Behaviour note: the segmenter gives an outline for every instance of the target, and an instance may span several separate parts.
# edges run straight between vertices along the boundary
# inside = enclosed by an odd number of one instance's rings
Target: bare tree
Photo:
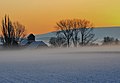
[[[86,44],[91,43],[95,41],[97,39],[94,39],[95,34],[93,34],[93,26],[91,22],[87,20],[83,19],[85,20],[79,20],[78,25],[79,23],[80,28],[79,26],[81,35],[81,40],[80,44],[83,46],[84,45],[88,45]]]
[[[83,46],[83,45],[87,45],[88,43],[92,43],[94,40],[95,42],[94,38],[95,34],[93,34],[93,26],[91,22],[87,20],[83,19],[85,20],[77,19],[71,19],[73,20],[68,19],[66,20],[61,20],[61,21],[57,23],[58,27],[59,31],[60,29],[59,33],[61,34],[62,33],[65,37],[67,41],[68,47],[70,46],[70,40],[72,40],[75,47],[77,47],[78,43]]]
[[[71,26],[73,31],[72,38],[73,43],[75,47],[77,47],[80,39],[79,35],[80,31],[80,26],[81,28],[79,21],[79,19],[75,19],[71,20],[72,25]]]
[[[49,42],[52,46],[57,47],[65,47],[66,45],[66,40],[62,37],[51,37]]]
[[[20,40],[26,36],[26,31],[25,26],[21,24],[18,22],[14,22],[13,25],[14,27],[14,31],[15,35],[14,35],[17,42],[22,41]]]
[[[16,45],[14,46],[18,45],[19,41],[19,39],[25,36],[24,32],[25,34],[25,27],[17,22],[13,24],[11,20],[8,18],[10,17],[5,15],[5,17],[2,21],[2,33],[1,40],[3,44],[4,45],[10,47],[8,46],[12,46]]]
[[[57,23],[58,30],[61,30],[59,32],[63,34],[66,39],[67,43],[67,46],[70,47],[70,40],[72,37],[73,31],[71,25],[72,25],[71,20],[67,19],[69,20],[62,20]]]

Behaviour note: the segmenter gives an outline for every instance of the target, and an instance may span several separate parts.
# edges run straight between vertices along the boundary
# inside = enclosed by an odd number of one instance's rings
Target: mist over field
[[[120,83],[120,11],[120,0],[109,0],[111,1],[105,0],[0,0],[0,42],[0,83]]]
[[[119,83],[120,79],[120,46],[101,46],[97,47],[86,47],[74,48],[70,48],[66,49],[66,48],[43,49],[39,49],[33,50],[29,49],[17,51],[10,50],[12,51],[0,51],[0,83]]]

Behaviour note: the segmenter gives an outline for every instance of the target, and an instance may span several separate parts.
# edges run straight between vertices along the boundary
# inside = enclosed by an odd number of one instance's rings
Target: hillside
[[[95,37],[95,38],[99,39],[96,41],[100,43],[104,37],[108,36],[120,39],[120,27],[99,27],[94,29]],[[51,37],[55,37],[56,36],[56,32],[51,32],[44,34],[40,34],[36,35],[36,40],[41,40],[47,43],[48,43],[48,42]]]

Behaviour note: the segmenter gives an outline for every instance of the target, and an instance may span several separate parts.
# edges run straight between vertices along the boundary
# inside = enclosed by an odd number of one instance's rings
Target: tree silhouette
[[[58,28],[60,35],[62,33],[65,37],[66,38],[68,47],[70,46],[70,41],[72,40],[75,47],[77,47],[78,43],[83,46],[83,45],[87,45],[88,43],[92,43],[94,40],[95,42],[94,38],[95,34],[93,34],[93,26],[91,22],[87,20],[83,19],[85,20],[78,19],[74,19],[70,20],[72,19],[68,19],[66,20],[62,20],[57,23]]]
[[[56,37],[51,37],[49,41],[50,44],[55,47],[66,47],[66,39],[63,37],[58,36]]]
[[[113,37],[112,37],[106,36],[108,37],[104,37],[103,41],[103,45],[108,45],[115,44],[119,44],[119,41],[116,37],[116,39]]]
[[[70,47],[70,40],[72,37],[73,31],[71,25],[71,20],[67,19],[68,20],[62,20],[57,23],[57,27],[59,31],[60,29],[59,33],[61,34],[62,33],[67,41],[67,46]]]
[[[17,46],[18,45],[21,38],[25,37],[25,27],[18,22],[12,23],[12,21],[8,18],[10,17],[5,15],[4,19],[2,21],[2,33],[1,40],[4,46],[10,47],[11,46]]]
[[[80,37],[79,38],[80,34],[79,35],[80,31],[80,26],[81,28],[80,24],[79,19],[75,19],[71,20],[72,25],[71,26],[73,31],[72,38],[73,43],[76,48],[78,44],[79,43]]]
[[[79,22],[78,22],[80,27],[81,39],[80,45],[81,43],[82,47],[84,45],[88,45],[86,44],[91,43],[95,41],[97,39],[94,39],[95,34],[93,34],[93,28],[94,30],[92,23],[90,21],[83,19],[85,20],[79,20]]]
[[[17,42],[22,41],[20,40],[26,36],[26,31],[25,26],[19,23],[19,22],[15,22],[13,23],[14,29],[15,36],[14,34],[14,36]]]

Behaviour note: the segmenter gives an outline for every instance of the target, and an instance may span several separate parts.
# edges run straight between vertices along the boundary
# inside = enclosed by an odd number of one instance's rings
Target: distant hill
[[[42,34],[35,35],[36,39],[36,40],[40,40],[47,41],[52,37],[56,37],[56,32],[48,32],[50,33]]]
[[[98,39],[97,42],[101,42],[104,37],[108,36],[120,39],[120,27],[99,27],[94,29],[95,37],[96,38]],[[47,43],[51,37],[55,37],[56,36],[56,32],[48,32],[50,33],[36,35],[36,40],[41,40]]]

